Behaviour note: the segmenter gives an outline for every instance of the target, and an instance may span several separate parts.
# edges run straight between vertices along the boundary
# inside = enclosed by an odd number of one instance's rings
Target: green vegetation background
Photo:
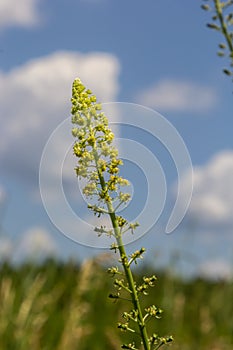
[[[49,260],[40,265],[29,263],[14,267],[8,263],[1,264],[0,269],[0,350],[40,350],[113,350],[121,348],[122,341],[127,341],[125,337],[129,337],[117,329],[117,323],[121,318],[122,312],[127,310],[127,302],[114,302],[108,298],[108,294],[114,291],[111,278],[106,272],[104,265],[107,262],[98,258],[94,260],[88,260],[80,266],[72,262],[66,263],[60,263],[54,260]],[[198,279],[190,281],[186,281],[173,277],[168,272],[160,272],[155,287],[150,290],[150,295],[146,298],[148,304],[154,304],[165,310],[162,319],[153,321],[160,335],[174,335],[175,342],[171,344],[171,349],[194,350],[228,350],[233,349],[233,282],[214,282]],[[141,274],[150,273],[149,268],[144,266]],[[141,278],[139,271],[136,278]]]

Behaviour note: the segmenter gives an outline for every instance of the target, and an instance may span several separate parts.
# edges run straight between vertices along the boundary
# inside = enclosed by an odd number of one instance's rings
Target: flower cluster
[[[130,201],[130,195],[121,191],[121,186],[126,186],[130,183],[118,175],[119,173],[119,166],[123,164],[122,160],[118,158],[118,151],[113,145],[114,135],[108,125],[108,119],[102,111],[101,104],[97,103],[97,97],[92,94],[91,90],[85,88],[80,79],[75,79],[72,88],[72,99],[71,97],[72,107],[71,111],[72,117],[72,123],[76,125],[72,130],[72,134],[76,139],[73,148],[74,155],[78,158],[78,163],[75,169],[76,173],[79,178],[85,178],[86,182],[86,186],[82,189],[85,196],[90,197],[97,196],[99,201],[106,204],[107,202],[114,201],[118,207],[122,204]],[[98,214],[102,214],[100,208],[96,207]]]
[[[88,205],[88,208],[93,211],[95,215],[99,217],[103,214],[109,214],[111,221],[112,229],[107,229],[103,226],[94,229],[100,237],[103,233],[110,237],[114,236],[115,240],[110,249],[116,252],[118,251],[120,257],[119,261],[123,268],[121,271],[118,267],[112,267],[107,270],[113,276],[120,275],[120,279],[114,279],[114,286],[117,292],[108,296],[113,300],[125,299],[123,294],[127,294],[127,300],[130,300],[133,307],[129,312],[124,312],[123,316],[125,323],[118,323],[118,328],[124,331],[128,331],[140,335],[141,341],[145,350],[157,349],[171,340],[171,338],[160,338],[156,335],[148,338],[146,323],[152,318],[160,318],[162,310],[153,305],[149,306],[143,310],[140,303],[140,297],[147,295],[149,287],[153,287],[156,280],[156,276],[144,277],[140,286],[135,281],[131,269],[131,263],[137,264],[138,260],[142,258],[145,251],[145,247],[135,251],[130,255],[126,253],[122,236],[129,230],[132,234],[139,225],[138,223],[130,223],[123,217],[116,214],[117,209],[123,204],[130,200],[130,194],[122,192],[121,187],[129,184],[127,180],[119,176],[119,167],[123,164],[122,160],[118,158],[118,151],[113,145],[114,135],[109,127],[107,118],[103,112],[100,104],[90,90],[85,88],[80,79],[75,79],[72,89],[72,122],[76,126],[72,129],[72,133],[76,140],[73,147],[74,154],[78,159],[77,166],[75,169],[77,176],[86,180],[86,184],[83,190],[84,195],[90,198],[97,199],[98,203]],[[135,342],[122,345],[122,349],[128,349],[137,350]]]

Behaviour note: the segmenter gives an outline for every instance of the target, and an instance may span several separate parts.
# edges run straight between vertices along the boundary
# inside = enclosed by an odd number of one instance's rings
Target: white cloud
[[[187,112],[204,112],[212,108],[216,103],[216,94],[212,87],[204,86],[187,81],[181,81],[169,79],[164,79],[156,84],[141,92],[138,98],[139,103],[144,105],[155,109],[168,111]]]
[[[225,280],[231,280],[233,277],[233,271],[232,266],[230,263],[223,260],[210,260],[212,261],[207,261],[202,264],[199,268],[199,275],[205,278],[213,280],[220,280],[218,279]]]
[[[75,52],[67,52],[63,51],[54,53],[48,56],[35,59],[13,69],[9,73],[0,72],[0,85],[5,87],[0,94],[1,116],[2,116],[0,134],[0,165],[4,172],[34,186],[38,184],[38,177],[39,163],[43,148],[52,131],[64,120],[70,115],[70,102],[72,81],[78,76],[82,79],[84,83],[94,91],[100,101],[106,102],[115,100],[118,92],[118,77],[120,65],[116,57],[106,53],[95,53],[83,54]],[[57,143],[55,157],[64,151],[64,146],[68,141],[62,139]],[[54,169],[52,159],[47,170],[48,174],[61,169]],[[73,142],[70,132],[67,136],[69,143]]]
[[[18,241],[15,239],[10,238],[5,235],[0,236],[0,261],[3,260],[8,259],[14,262],[20,262],[29,259],[36,261],[40,261],[47,257],[53,256],[57,256],[58,252],[58,246],[55,241],[47,230],[40,227],[31,227],[20,236]]]
[[[6,237],[0,237],[0,261],[3,260],[7,259],[11,256],[13,249],[13,245],[11,241],[11,240]]]
[[[44,258],[48,256],[54,256],[57,254],[58,250],[57,246],[55,242],[52,238],[50,234],[45,229],[38,227],[31,228],[23,234],[12,256],[13,261],[19,261],[27,259],[39,260]]]
[[[38,0],[20,0],[20,3],[18,3],[14,0],[0,0],[0,29],[3,28],[13,26],[31,26],[37,24],[39,20],[39,15],[37,7]]]
[[[222,228],[233,227],[233,218],[232,214],[233,210],[233,151],[222,151],[214,156],[206,165],[197,167],[194,168],[194,189],[190,207],[188,213],[196,224],[213,228],[218,229],[220,224]],[[185,184],[188,179],[189,174],[187,174],[183,179],[183,190],[185,195]]]

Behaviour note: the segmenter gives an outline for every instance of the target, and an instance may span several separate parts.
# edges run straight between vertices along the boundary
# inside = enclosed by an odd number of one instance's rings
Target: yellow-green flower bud
[[[78,136],[79,130],[78,128],[73,128],[72,130],[72,134],[75,138],[76,137]]]
[[[88,144],[92,146],[94,145],[96,140],[94,135],[93,134],[89,136],[87,140]]]
[[[83,194],[87,196],[89,196],[93,195],[96,191],[96,184],[93,182],[92,182],[88,184],[83,188]]]
[[[97,165],[98,163],[98,166],[99,170],[103,172],[106,171],[107,165],[106,161],[102,159],[99,159]]]
[[[126,179],[124,179],[120,177],[118,177],[118,182],[120,186],[128,186],[129,185],[129,181]]]
[[[75,168],[76,174],[76,175],[80,177],[85,177],[83,178],[87,177],[87,168],[85,167],[79,166],[81,167],[77,167]]]
[[[92,102],[96,102],[97,100],[96,96],[94,95],[90,97],[90,101]]]
[[[75,143],[73,147],[73,151],[74,153],[77,157],[81,157],[83,152],[82,153],[82,149],[81,149],[79,144],[77,143]]]

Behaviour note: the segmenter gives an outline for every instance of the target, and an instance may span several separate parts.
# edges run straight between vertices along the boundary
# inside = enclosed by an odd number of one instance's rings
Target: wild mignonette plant
[[[215,30],[221,33],[225,40],[224,42],[219,44],[219,50],[217,53],[220,57],[229,56],[230,62],[230,69],[226,68],[222,69],[224,73],[229,76],[233,76],[233,33],[232,29],[233,23],[233,0],[224,1],[218,0],[204,0],[205,4],[201,6],[203,10],[210,11],[212,14],[212,23],[207,23],[207,27],[211,29]],[[214,3],[210,6],[208,2]]]
[[[80,79],[75,79],[72,88],[72,107],[71,111],[72,117],[72,122],[76,126],[72,129],[72,133],[76,140],[73,146],[73,152],[77,159],[76,175],[80,179],[84,179],[86,184],[83,190],[84,195],[93,202],[93,198],[95,204],[89,204],[88,207],[96,216],[109,215],[111,223],[111,230],[103,226],[94,228],[98,235],[105,234],[114,238],[114,242],[109,249],[119,253],[119,260],[121,268],[115,266],[108,269],[109,274],[114,277],[114,286],[117,292],[108,296],[114,300],[120,299],[129,300],[131,304],[131,308],[123,313],[124,323],[118,323],[118,328],[123,331],[130,332],[135,335],[135,341],[131,343],[121,345],[122,349],[128,349],[137,350],[138,346],[146,350],[150,350],[159,349],[162,345],[172,342],[172,336],[160,337],[155,333],[149,336],[147,328],[148,322],[153,318],[160,319],[162,310],[154,305],[149,306],[143,309],[141,304],[142,298],[146,296],[149,288],[154,286],[156,280],[155,276],[144,277],[140,284],[136,283],[131,268],[132,264],[137,263],[139,259],[144,255],[145,247],[137,250],[131,254],[127,254],[123,241],[123,237],[129,230],[132,234],[139,224],[137,223],[131,223],[121,216],[117,216],[117,210],[124,205],[130,200],[130,195],[122,190],[123,186],[129,185],[128,181],[119,175],[119,166],[123,165],[122,160],[118,158],[118,151],[113,145],[114,135],[109,127],[107,118],[102,110],[101,104],[97,103],[97,97],[92,92],[83,85]]]

